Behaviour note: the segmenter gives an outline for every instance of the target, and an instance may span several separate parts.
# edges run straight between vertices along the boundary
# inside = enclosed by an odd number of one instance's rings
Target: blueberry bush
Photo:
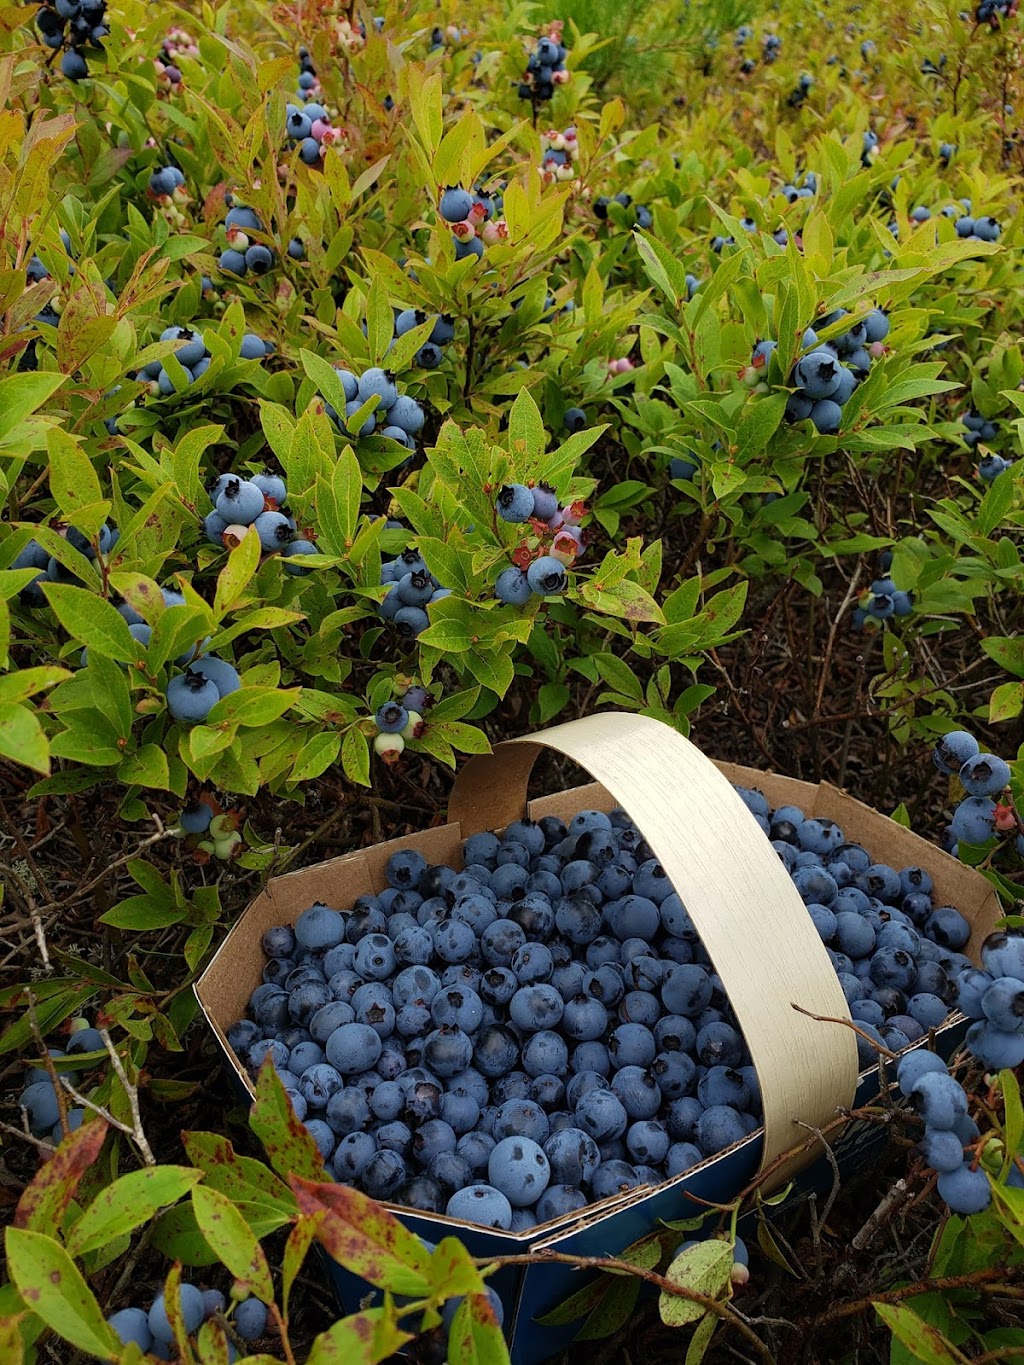
[[[375,1199],[521,1229],[683,1170],[758,1128],[758,1085],[721,984],[625,812],[609,829],[521,830],[475,848],[468,884],[451,892],[444,869],[404,870],[347,937],[329,908],[265,943],[264,983],[231,1043],[259,1093],[251,1118],[224,1096],[191,988],[233,920],[274,874],[442,821],[453,768],[502,738],[604,709],[639,712],[677,728],[714,756],[838,783],[974,866],[997,888],[1006,920],[970,962],[958,909],[933,904],[930,884],[749,791],[743,797],[792,872],[847,995],[863,1064],[880,1067],[881,1099],[860,1117],[893,1133],[886,1165],[809,1216],[752,1188],[707,1217],[651,1233],[553,1315],[591,1338],[620,1331],[647,1287],[651,1355],[691,1328],[687,1358],[795,1359],[797,1337],[829,1359],[1004,1360],[1024,1353],[1013,1309],[1021,1294],[1024,800],[1024,403],[1023,32],[1015,1],[866,9],[847,0],[441,3],[151,7],[136,0],[48,0],[5,12],[0,31],[0,896],[8,1281],[0,1290],[0,1352],[5,1360],[278,1360],[503,1360],[502,1303],[457,1238],[423,1244]],[[340,1318],[305,1265],[312,1243],[377,1291],[356,1317]],[[955,1007],[972,1022],[951,1068],[920,1044]]]

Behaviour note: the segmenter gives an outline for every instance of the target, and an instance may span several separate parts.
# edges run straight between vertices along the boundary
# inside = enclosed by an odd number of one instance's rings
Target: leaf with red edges
[[[308,1131],[296,1115],[268,1054],[260,1068],[257,1083],[256,1098],[250,1118],[250,1127],[263,1146],[274,1170],[285,1179],[297,1174],[311,1180],[322,1178],[324,1171],[323,1158]]]
[[[42,1166],[21,1195],[14,1217],[14,1226],[49,1232],[61,1226],[64,1214],[82,1178],[98,1158],[108,1129],[106,1121],[97,1117],[74,1132],[60,1144],[52,1158]]]
[[[325,1213],[318,1232],[318,1239],[333,1259],[374,1286],[407,1296],[426,1297],[430,1292],[430,1255],[422,1242],[393,1215],[363,1193],[345,1185],[315,1183],[294,1175],[290,1180],[301,1212],[307,1214]]]

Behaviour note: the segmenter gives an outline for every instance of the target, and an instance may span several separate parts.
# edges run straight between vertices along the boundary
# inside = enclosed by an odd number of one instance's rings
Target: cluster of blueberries
[[[213,805],[201,798],[186,805],[180,814],[176,834],[180,836],[210,836],[199,842],[198,848],[208,855],[227,861],[242,842],[242,835],[237,831],[238,816],[231,812],[215,813]]]
[[[429,51],[431,54],[445,50],[447,45],[458,46],[469,38],[471,31],[467,28],[463,28],[456,24],[451,24],[444,28],[436,26],[431,31]]]
[[[550,25],[548,35],[539,38],[529,58],[523,79],[518,84],[519,97],[536,103],[547,102],[553,98],[555,86],[569,83],[571,75],[565,65],[567,50],[562,43],[562,22],[556,21]]]
[[[134,1344],[144,1353],[159,1360],[168,1361],[177,1359],[174,1330],[169,1320],[164,1292],[159,1292],[148,1309],[128,1307],[116,1312],[106,1320],[124,1346]],[[178,1312],[189,1337],[194,1337],[204,1322],[216,1317],[224,1317],[228,1304],[223,1293],[217,1289],[202,1290],[189,1282],[181,1282],[179,1289]],[[226,1319],[237,1337],[246,1343],[258,1341],[267,1333],[268,1307],[254,1296],[235,1302],[233,1313]],[[227,1361],[232,1362],[239,1358],[237,1349],[229,1337],[227,1344]]]
[[[998,434],[997,424],[973,410],[968,410],[961,418],[961,424],[965,429],[965,433],[961,438],[968,447],[972,449],[980,443],[992,441]]]
[[[320,85],[318,75],[309,51],[304,45],[299,47],[299,73],[295,95],[296,104],[302,104],[317,97],[320,91]]]
[[[961,438],[969,448],[974,449],[979,443],[993,441],[998,434],[998,426],[996,422],[986,418],[972,409],[961,417],[961,423],[966,432]],[[984,482],[991,482],[1007,469],[1013,466],[1015,460],[991,452],[984,455],[979,462],[977,470],[979,478]]]
[[[975,846],[985,845],[996,833],[1011,833],[1017,828],[1012,809],[997,802],[1009,783],[1011,774],[1007,762],[994,754],[981,752],[979,742],[968,731],[952,731],[944,736],[934,748],[933,761],[940,772],[948,776],[957,776],[967,794],[954,811],[950,826],[950,834],[955,841]],[[1016,834],[1017,851],[1024,855],[1024,835]]]
[[[979,1128],[968,1112],[968,1099],[961,1084],[949,1074],[945,1063],[933,1052],[919,1049],[904,1056],[897,1067],[897,1084],[924,1121],[925,1129],[920,1148],[925,1161],[938,1173],[937,1190],[952,1212],[964,1216],[983,1212],[992,1202],[988,1176],[964,1150],[979,1139]],[[966,1048],[987,1070],[1018,1067],[1024,1060],[1024,935],[997,931],[982,943],[980,968],[970,967],[958,974],[956,1007],[972,1021],[966,1034]],[[1024,1189],[1024,1177],[1014,1161],[1008,1173],[1007,1185]]]
[[[34,1137],[59,1145],[63,1137],[57,1094],[49,1070],[43,1067],[27,1069],[23,1090],[19,1098],[19,1105],[24,1110],[29,1130]],[[66,1048],[49,1048],[49,1055],[55,1063],[63,1058],[98,1053],[106,1054],[105,1044],[99,1030],[89,1025],[87,1019],[79,1018],[72,1022],[70,1036]],[[80,1128],[88,1113],[83,1106],[68,1107],[66,1113],[69,1130],[73,1132]]]
[[[989,453],[982,457],[978,465],[978,476],[984,482],[991,482],[1006,470],[1013,466],[1014,460],[995,453]]]
[[[374,717],[377,733],[374,742],[374,752],[389,764],[394,764],[403,754],[406,739],[417,738],[422,732],[424,723],[424,712],[429,708],[430,698],[425,688],[420,685],[412,685],[399,692],[399,699],[383,703],[377,710]]]
[[[977,23],[987,23],[994,28],[998,28],[1001,19],[1010,17],[1016,12],[1017,0],[981,0],[975,11],[975,18]]]
[[[34,569],[37,575],[19,591],[19,600],[24,606],[36,608],[48,606],[40,586],[43,581],[77,584],[82,581],[34,539],[28,541],[16,557],[11,567],[15,569]],[[98,554],[109,555],[120,538],[120,530],[105,522],[98,530],[95,546],[84,533],[74,526],[68,526],[62,529],[63,536],[72,547],[91,562]]]
[[[913,611],[913,594],[897,588],[889,575],[892,562],[892,551],[886,551],[880,561],[881,576],[873,581],[868,592],[853,613],[853,625],[855,629],[862,629],[869,619],[881,622],[894,617],[905,617]]]
[[[335,367],[346,402],[343,414],[339,414],[331,404],[325,403],[326,414],[342,432],[347,432],[348,419],[355,417],[369,403],[374,402],[374,407],[366,411],[355,437],[369,437],[375,432],[398,442],[413,454],[416,449],[415,437],[423,428],[425,415],[421,405],[409,396],[400,393],[392,377],[382,368],[372,366],[358,375],[343,368]]]
[[[279,553],[285,556],[285,571],[295,576],[304,576],[308,571],[299,563],[289,562],[292,556],[302,557],[318,553],[315,546],[310,540],[298,536],[296,520],[287,512],[287,483],[278,475],[263,472],[248,479],[228,473],[219,475],[209,491],[214,508],[204,519],[204,531],[210,543],[231,549],[238,545],[252,526],[257,532],[262,549],[266,554]]]
[[[500,196],[457,187],[447,187],[442,194],[437,208],[441,218],[450,225],[455,245],[455,259],[460,260],[472,255],[480,258],[487,246],[497,244],[508,239],[507,223],[500,216],[503,207]]]
[[[147,186],[147,195],[160,209],[171,226],[177,228],[183,227],[187,221],[181,207],[188,202],[189,197],[185,187],[185,176],[178,166],[168,165],[156,169],[151,173]]]
[[[59,290],[52,294],[49,300],[35,317],[35,321],[57,327],[63,307],[63,300]],[[26,284],[30,286],[54,278],[38,255],[32,254],[26,266]],[[65,229],[60,229],[60,238],[66,254],[71,255],[71,238]],[[31,345],[34,351],[34,341]]]
[[[799,109],[804,104],[813,86],[813,80],[807,73],[801,73],[796,86],[789,96],[787,102],[790,107]]]
[[[172,324],[160,334],[160,341],[180,342],[173,353],[184,374],[184,382],[186,387],[201,378],[210,367],[211,358],[201,331]],[[154,360],[147,363],[135,376],[137,382],[147,385],[153,397],[174,395],[178,390],[174,379],[161,360]],[[254,334],[246,334],[242,342],[241,359],[261,359],[274,351],[273,343],[264,341]],[[116,435],[116,419],[108,419],[108,430]]]
[[[173,95],[182,90],[183,78],[179,63],[183,55],[193,59],[199,57],[199,46],[185,30],[176,27],[170,30],[163,41],[159,55],[155,60],[158,93]]]
[[[35,20],[45,46],[55,51],[65,48],[61,63],[61,72],[67,79],[76,82],[88,76],[87,55],[90,49],[94,52],[102,52],[102,45],[110,30],[106,20],[106,0],[51,0],[44,0],[37,12]]]
[[[430,623],[427,608],[431,603],[451,595],[451,589],[443,586],[431,573],[417,550],[409,548],[393,560],[382,563],[380,584],[391,586],[378,608],[380,616],[390,623],[402,638],[415,640]]]
[[[578,501],[561,508],[553,488],[543,482],[532,486],[516,483],[504,485],[495,497],[498,519],[511,524],[529,523],[544,538],[554,534],[549,545],[540,547],[536,555],[525,545],[512,557],[517,561],[500,572],[494,586],[495,596],[506,605],[524,606],[534,597],[554,597],[564,595],[569,585],[567,570],[582,553],[585,545],[585,534],[579,525],[586,513],[586,507]],[[565,422],[570,431],[581,430],[587,419],[582,409],[572,408],[565,413]]]
[[[262,276],[272,269],[276,260],[276,253],[271,247],[261,242],[251,242],[248,233],[267,234],[261,219],[252,208],[237,203],[235,195],[229,193],[225,199],[229,207],[225,220],[227,247],[220,255],[219,266],[222,272],[239,277],[250,275]],[[304,255],[300,239],[293,239],[288,248],[288,255],[299,260]]]
[[[421,368],[436,369],[442,364],[444,357],[444,347],[454,340],[455,328],[453,319],[446,315],[437,315],[433,328],[427,340],[415,354],[413,364]],[[426,322],[428,316],[417,310],[410,308],[396,311],[394,328],[396,337],[401,336]]]
[[[304,104],[288,103],[286,107],[286,134],[293,144],[297,144],[300,158],[304,164],[311,166],[321,166],[324,152],[344,139],[342,131],[332,126],[328,112],[324,106],[311,98],[313,92],[312,86]],[[309,77],[310,73],[301,72],[299,81]]]
[[[609,220],[609,208],[612,203],[620,205],[628,217],[631,211],[632,222],[629,224],[646,231],[651,229],[653,225],[653,218],[649,208],[643,205],[635,205],[630,194],[621,192],[610,198],[601,195],[594,203],[593,207],[595,216],[602,221]],[[690,277],[687,277],[688,286]]]
[[[519,1230],[578,1211],[592,1201],[675,1176],[756,1131],[761,1110],[757,1078],[724,990],[679,895],[626,811],[580,811],[567,825],[556,817],[515,821],[499,836],[483,832],[465,840],[463,871],[429,864],[415,849],[394,853],[386,865],[387,890],[360,897],[346,914],[318,903],[263,936],[267,965],[244,1018],[228,1030],[229,1044],[253,1074],[269,1056],[333,1176],[378,1198],[488,1226]],[[875,1043],[899,1051],[944,1022],[954,996],[970,928],[956,908],[933,905],[928,871],[880,865],[834,823],[789,806],[772,811],[762,792],[736,789],[784,862],[831,959],[863,1037],[858,1042],[863,1067],[875,1061]]]
[[[818,188],[818,178],[816,172],[809,170],[802,175],[799,185],[786,182],[779,191],[789,203],[793,203],[800,199],[813,198]]]
[[[890,330],[889,318],[882,309],[876,308],[836,338],[819,344],[816,332],[809,327],[803,338],[805,353],[797,360],[790,377],[791,393],[786,409],[786,418],[793,423],[809,419],[819,434],[834,435],[839,431],[843,407],[870,369],[873,347],[877,356]],[[756,371],[764,371],[778,344],[772,340],[763,340],[755,344],[750,367]],[[838,309],[822,318],[817,325],[822,328],[831,326],[848,316],[847,310]]]
[[[973,215],[971,198],[962,198],[954,203],[946,205],[941,211],[943,217],[955,219],[954,227],[957,234],[961,239],[969,239],[993,243],[998,241],[1001,235],[1001,225],[989,215]],[[928,220],[931,215],[926,206],[919,206],[913,210],[910,216],[912,220],[920,223]],[[894,224],[889,224],[894,236],[899,236]]]
[[[541,167],[542,175],[547,182],[558,181],[572,181],[576,175],[574,159],[578,149],[578,138],[576,128],[571,126],[562,131],[553,128],[541,134]]]

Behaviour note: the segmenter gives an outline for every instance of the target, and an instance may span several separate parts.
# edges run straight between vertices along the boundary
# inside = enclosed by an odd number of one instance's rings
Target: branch
[[[617,1271],[639,1278],[664,1292],[696,1304],[737,1330],[766,1365],[776,1365],[775,1358],[742,1317],[726,1303],[675,1283],[657,1272],[644,1269],[622,1259],[610,1257],[578,1257],[565,1253],[541,1251],[531,1254],[473,1258],[479,1268],[513,1265],[534,1265],[548,1263],[565,1264],[579,1270]]]

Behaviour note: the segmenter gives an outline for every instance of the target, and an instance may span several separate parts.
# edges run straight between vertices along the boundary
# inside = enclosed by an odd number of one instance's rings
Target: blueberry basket
[[[870,1102],[879,1087],[876,1066],[859,1072],[854,1031],[809,1016],[850,1019],[848,1001],[819,932],[775,847],[735,788],[759,789],[773,807],[796,805],[810,817],[833,821],[880,862],[926,869],[940,903],[957,906],[972,928],[964,952],[973,959],[1002,912],[988,880],[903,827],[826,783],[812,784],[748,768],[713,762],[678,732],[653,718],[623,713],[603,713],[498,745],[492,754],[472,757],[459,772],[450,800],[448,824],[275,878],[241,916],[195,988],[240,1095],[253,1097],[251,1074],[227,1042],[227,1031],[244,1014],[251,994],[263,978],[262,934],[271,927],[292,923],[316,901],[343,911],[361,895],[383,892],[387,862],[399,850],[414,849],[430,863],[462,868],[462,842],[472,834],[502,830],[520,818],[558,817],[567,824],[580,810],[627,810],[683,901],[742,1030],[759,1085],[763,1112],[762,1128],[671,1179],[619,1193],[517,1234],[388,1204],[411,1230],[432,1241],[456,1234],[476,1256],[548,1249],[582,1257],[617,1254],[665,1221],[693,1217],[704,1202],[727,1203],[762,1171],[766,1193],[796,1179],[794,1195],[813,1186],[826,1163],[807,1133],[827,1126],[845,1109]],[[542,1326],[537,1320],[580,1287],[580,1275],[565,1264],[505,1267],[490,1280],[504,1303],[506,1331],[515,1365],[538,1361],[564,1347],[575,1328]],[[576,761],[596,782],[528,802],[530,773],[543,747]],[[829,1142],[844,1174],[862,1165],[872,1148],[873,1132],[851,1122]],[[345,1311],[355,1310],[368,1286],[329,1262],[330,1276]],[[937,1047],[948,1054],[962,1037],[963,1019],[952,1015],[935,1033]]]

